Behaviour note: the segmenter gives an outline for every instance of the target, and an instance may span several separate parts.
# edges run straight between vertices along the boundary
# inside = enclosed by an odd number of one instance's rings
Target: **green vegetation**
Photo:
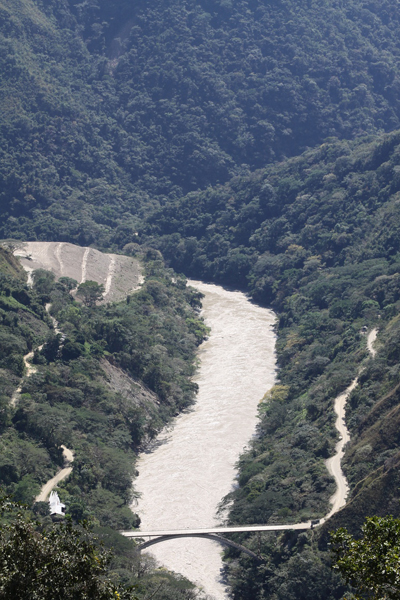
[[[389,516],[384,518],[368,518],[362,528],[363,539],[355,540],[344,527],[332,534],[332,549],[334,557],[334,566],[356,589],[361,595],[354,598],[366,597],[376,599],[387,598],[393,600],[399,599],[400,591],[399,556],[400,545],[400,520]]]
[[[6,265],[14,265],[13,275],[0,275],[1,292],[0,299],[2,321],[0,325],[2,394],[1,398],[0,483],[5,491],[31,506],[43,483],[53,476],[63,462],[61,445],[65,444],[75,452],[73,474],[59,487],[59,494],[67,507],[66,513],[75,522],[89,518],[106,545],[115,549],[110,568],[115,580],[136,586],[139,599],[159,589],[158,596],[166,600],[178,598],[189,600],[196,596],[191,583],[167,573],[157,573],[151,560],[140,561],[133,543],[117,534],[115,530],[134,528],[140,521],[129,507],[134,495],[132,483],[136,473],[135,463],[138,449],[151,440],[171,417],[192,403],[197,387],[191,381],[195,368],[195,350],[208,331],[198,314],[201,294],[186,287],[185,278],[174,279],[155,252],[147,252],[152,258],[145,259],[146,283],[123,302],[98,306],[76,302],[69,291],[76,286],[66,277],[56,282],[52,274],[42,270],[34,271],[32,289],[26,286],[24,273],[7,250],[1,249],[0,255]],[[29,523],[16,530],[39,545],[31,560],[45,561],[52,541],[61,539],[66,531],[76,536],[71,529],[52,534],[47,539],[34,535],[34,526]],[[9,402],[24,371],[23,356],[33,349],[36,372],[22,381],[22,388],[14,406]],[[56,335],[44,305],[51,301],[51,309],[65,335]],[[47,504],[32,506],[45,525],[49,521]],[[14,581],[12,573],[4,583],[5,597],[20,583]],[[33,589],[39,590],[36,580],[32,580]],[[10,537],[10,548],[16,544]]]
[[[1,512],[14,512],[11,522],[7,522],[0,525],[0,598],[25,598],[29,600],[114,600],[138,600],[134,593],[116,586],[107,577],[107,567],[110,560],[109,553],[100,548],[86,527],[78,529],[72,527],[71,522],[57,525],[49,529],[41,528],[38,523],[33,522],[8,501],[2,499]]]
[[[154,561],[144,557],[140,559],[133,543],[109,528],[96,528],[96,535],[88,524],[73,525],[71,521],[52,523],[49,517],[38,516],[35,522],[30,518],[26,510],[3,497],[0,502],[1,515],[0,530],[0,598],[7,600],[11,598],[33,600],[149,600],[152,596],[164,600],[200,600],[201,596],[190,582],[165,570],[155,569]]]
[[[260,405],[259,435],[239,461],[239,488],[228,496],[230,523],[296,522],[325,515],[334,486],[324,462],[332,454],[337,437],[334,427],[333,399],[351,382],[363,364],[359,385],[350,397],[347,422],[353,437],[344,462],[352,491],[347,508],[333,518],[329,527],[345,525],[356,534],[367,514],[399,514],[398,447],[398,316],[400,305],[398,237],[399,228],[397,175],[400,138],[398,133],[351,144],[333,140],[298,157],[232,181],[224,186],[191,194],[154,212],[143,226],[148,241],[158,246],[174,268],[192,275],[247,287],[257,301],[274,306],[279,315],[277,353],[280,380]],[[339,578],[329,574],[326,528],[313,534],[313,544],[306,536],[283,534],[272,541],[271,535],[239,537],[254,549],[268,556],[268,570],[258,569],[230,550],[228,572],[235,598],[287,597],[289,587],[297,591],[304,576],[303,598],[340,598],[344,590]],[[373,361],[367,354],[365,328],[370,329],[379,326],[379,352]],[[299,555],[309,566],[301,573],[298,568]]]
[[[110,540],[113,527],[131,526],[135,519],[128,508],[135,453],[165,422],[193,401],[194,352],[207,331],[197,315],[200,298],[185,288],[184,279],[164,268],[158,248],[175,271],[248,290],[255,301],[273,307],[279,315],[277,353],[280,381],[261,403],[259,434],[239,461],[239,487],[229,497],[231,523],[293,521],[325,515],[334,485],[323,464],[336,443],[332,402],[363,366],[360,383],[349,399],[347,418],[352,437],[344,462],[351,489],[348,506],[333,518],[328,527],[344,526],[357,536],[366,515],[399,514],[399,401],[400,224],[398,206],[400,189],[399,8],[394,0],[374,1],[212,0],[122,1],[0,0],[0,67],[4,75],[0,92],[0,235],[5,238],[71,241],[147,257],[147,284],[123,303],[95,306],[101,290],[81,290],[85,302],[77,302],[70,293],[77,284],[38,271],[31,291],[16,260],[0,249],[0,480],[15,497],[31,502],[41,484],[61,463],[60,443],[68,443],[77,452],[73,476],[62,485],[62,497],[74,519],[89,516]],[[340,599],[346,586],[329,565],[327,526],[310,534],[240,536],[267,558],[261,567],[229,550],[227,573],[237,600]],[[32,358],[39,371],[25,382],[15,412],[9,402],[24,371],[23,355],[44,343]],[[363,328],[379,327],[379,351],[374,360],[368,357]],[[130,550],[118,539],[121,576],[129,580]],[[176,583],[151,583],[150,566],[145,586],[167,598]],[[67,338],[56,336],[43,306],[48,301]]]
[[[2,82],[0,146],[1,160],[1,237],[65,240],[105,247],[112,245],[121,247],[133,240],[140,217],[152,207],[196,189],[227,181],[230,177],[300,153],[331,136],[346,139],[393,130],[400,126],[398,41],[399,17],[397,4],[391,0],[380,2],[310,0],[306,2],[251,0],[168,0],[107,2],[99,0],[88,3],[53,0],[2,0],[0,33]]]
[[[104,293],[104,286],[97,283],[97,282],[88,280],[78,286],[77,292],[77,296],[82,299],[82,300],[86,306],[91,307],[95,306],[97,302],[101,300]]]

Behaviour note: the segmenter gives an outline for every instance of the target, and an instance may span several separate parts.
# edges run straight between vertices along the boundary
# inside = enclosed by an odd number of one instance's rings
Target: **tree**
[[[346,528],[341,528],[331,534],[332,551],[334,558],[333,568],[339,571],[346,581],[352,585],[360,595],[356,595],[356,599],[366,596],[378,600],[385,599],[400,600],[400,520],[387,515],[387,517],[368,517],[362,528],[362,538],[356,541]]]
[[[32,275],[34,284],[34,288],[39,294],[43,296],[48,297],[53,288],[55,279],[55,275],[50,271],[41,268],[34,271]]]
[[[58,279],[58,282],[62,284],[68,291],[70,291],[74,289],[78,286],[78,281],[74,279],[69,277],[63,276]]]
[[[118,588],[107,576],[107,568],[110,558],[110,553],[99,546],[86,525],[76,529],[70,521],[54,525],[51,529],[40,530],[39,524],[32,521],[23,514],[19,506],[2,497],[0,504],[1,512],[12,512],[12,519],[0,524],[0,599],[53,600],[134,600],[132,590]]]
[[[60,347],[61,335],[50,332],[45,342],[41,351],[41,355],[45,357],[48,362],[54,362],[59,354]],[[35,361],[34,359],[35,364],[38,364],[40,362],[39,358],[35,358],[34,354]]]
[[[103,296],[104,292],[104,286],[99,284],[94,281],[88,280],[78,286],[77,296],[80,297],[86,306],[92,307],[96,305],[96,302],[101,300]]]

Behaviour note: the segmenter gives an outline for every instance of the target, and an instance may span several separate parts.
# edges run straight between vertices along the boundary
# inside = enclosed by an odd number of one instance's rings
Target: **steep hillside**
[[[157,247],[178,272],[246,289],[257,302],[273,306],[279,315],[277,351],[280,381],[260,405],[259,435],[240,459],[239,487],[229,496],[231,522],[292,521],[325,515],[334,485],[324,465],[335,445],[333,400],[363,368],[358,386],[349,399],[347,418],[352,437],[344,462],[351,489],[348,506],[318,533],[250,538],[245,541],[267,557],[262,567],[228,552],[228,575],[236,599],[339,599],[345,589],[328,567],[327,528],[345,523],[356,532],[365,514],[398,511],[400,255],[400,145],[399,62],[400,6],[395,0],[295,1],[291,0],[154,0],[150,1],[0,0],[0,107],[0,235],[5,238],[72,243],[144,257],[148,283],[121,302],[89,308],[75,302],[66,283],[42,274],[31,290],[14,257],[0,249],[1,480],[6,489],[29,503],[42,483],[61,463],[61,444],[66,443],[76,451],[73,475],[64,485],[62,493],[72,517],[90,516],[103,528],[129,526],[136,521],[127,508],[136,449],[177,412],[191,403],[196,389],[192,382],[195,349],[207,332],[197,314],[200,298],[187,290],[184,281],[163,266]],[[15,410],[9,400],[24,375],[24,356],[44,342],[43,350],[34,352],[37,374],[24,380]],[[129,581],[131,550],[118,540],[123,558],[115,567]],[[377,356],[368,357],[365,331],[378,326]],[[60,340],[44,307],[48,301],[67,339]],[[139,589],[142,598],[157,593],[156,581]],[[193,594],[185,582],[183,597]],[[164,598],[175,596],[168,586]]]
[[[51,471],[51,461],[46,451],[43,450],[37,440],[18,437],[12,425],[13,410],[10,404],[11,398],[24,372],[23,356],[44,341],[50,327],[50,321],[43,307],[35,295],[28,290],[25,282],[26,276],[22,268],[10,252],[0,247],[0,433],[0,481],[21,500],[24,495],[24,484],[28,482],[32,484],[35,477],[39,472],[45,478]]]
[[[334,487],[324,461],[332,454],[336,438],[334,426],[333,400],[363,368],[359,381],[348,402],[347,422],[352,438],[344,460],[351,491],[349,505],[310,538],[303,533],[297,538],[286,534],[274,540],[269,536],[253,536],[245,542],[268,557],[266,569],[257,569],[245,559],[235,560],[228,569],[235,599],[298,596],[300,585],[302,598],[341,598],[344,587],[329,570],[326,546],[328,529],[344,523],[356,532],[367,514],[399,513],[398,485],[398,427],[400,271],[398,189],[400,135],[396,133],[377,139],[349,144],[334,140],[293,159],[254,173],[250,177],[235,178],[227,185],[190,195],[153,213],[144,228],[175,268],[197,276],[247,287],[256,300],[275,306],[279,316],[277,349],[280,381],[260,404],[259,435],[239,461],[239,488],[229,496],[231,523],[296,522],[325,515]],[[376,325],[379,330],[374,358],[368,357],[366,333]],[[298,567],[300,555],[304,569]]]
[[[232,176],[299,153],[333,135],[344,140],[399,128],[399,6],[392,0],[378,3],[355,0],[333,3],[323,0],[300,3],[290,2],[181,0],[142,2],[78,2],[71,0],[12,0],[0,2],[3,83],[1,89],[1,236],[6,237],[68,241],[83,245],[124,246],[137,230],[137,216],[167,197],[176,198],[187,192],[228,180]]]
[[[161,583],[149,562],[143,572],[133,545],[120,538],[116,530],[136,527],[140,520],[129,508],[135,492],[132,483],[136,473],[135,463],[138,449],[153,437],[173,416],[193,402],[196,388],[191,379],[195,369],[195,351],[207,330],[197,313],[201,294],[186,288],[184,278],[172,279],[155,250],[142,257],[147,277],[142,289],[127,296],[123,301],[87,307],[70,296],[71,280],[64,276],[57,282],[50,271],[35,271],[33,288],[26,285],[24,272],[9,250],[0,249],[0,484],[3,491],[28,504],[39,517],[48,521],[48,503],[32,503],[42,485],[56,473],[63,464],[62,446],[66,445],[75,452],[72,473],[57,489],[72,520],[89,519],[96,527],[97,532],[117,553],[113,562],[114,576],[141,589],[140,599],[155,591]],[[193,585],[166,573],[161,598],[194,599]],[[27,377],[23,357],[32,349],[34,368]],[[63,334],[57,334],[45,307],[49,302]]]

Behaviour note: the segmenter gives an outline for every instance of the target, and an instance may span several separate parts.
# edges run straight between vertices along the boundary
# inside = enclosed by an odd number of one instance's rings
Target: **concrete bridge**
[[[150,538],[149,540],[141,543],[137,547],[139,551],[159,543],[173,539],[188,537],[204,538],[213,540],[221,544],[235,548],[255,559],[261,560],[256,554],[247,548],[224,537],[222,534],[249,532],[258,532],[277,531],[306,530],[311,529],[322,521],[316,520],[303,523],[284,525],[259,525],[228,527],[221,527],[198,529],[194,529],[151,531],[140,531],[136,530],[130,531],[121,531],[122,535],[131,538]]]

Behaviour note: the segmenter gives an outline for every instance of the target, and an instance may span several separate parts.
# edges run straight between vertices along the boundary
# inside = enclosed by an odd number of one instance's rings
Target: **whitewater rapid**
[[[276,317],[272,311],[251,303],[243,293],[228,291],[215,285],[191,281],[191,285],[205,294],[203,302],[203,316],[211,331],[209,338],[199,349],[200,368],[195,379],[199,386],[197,401],[192,410],[179,416],[172,427],[158,437],[156,450],[141,456],[138,465],[139,474],[134,486],[141,496],[134,510],[141,516],[141,529],[160,529],[206,527],[221,523],[216,515],[218,505],[224,496],[232,490],[236,473],[235,464],[241,452],[254,434],[257,420],[257,405],[264,395],[274,385],[276,372],[274,323]],[[168,541],[152,547],[151,552],[164,567],[182,574],[195,583],[216,600],[226,600],[227,594],[220,575],[222,547],[213,541],[197,539],[180,539]]]

